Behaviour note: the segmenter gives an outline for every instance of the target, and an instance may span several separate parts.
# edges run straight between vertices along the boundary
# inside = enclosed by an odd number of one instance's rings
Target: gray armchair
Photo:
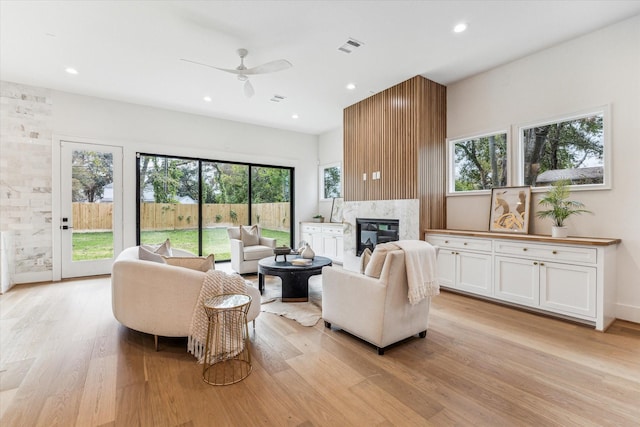
[[[276,246],[276,239],[263,237],[260,234],[260,228],[256,225],[250,226],[229,227],[227,230],[230,242],[231,252],[231,266],[234,271],[240,274],[258,273],[258,260],[275,255],[273,250]]]

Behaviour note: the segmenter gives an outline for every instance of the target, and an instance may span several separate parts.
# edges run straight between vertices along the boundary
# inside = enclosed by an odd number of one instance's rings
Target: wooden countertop
[[[606,246],[619,244],[622,239],[606,238],[580,237],[555,238],[548,235],[519,234],[464,230],[433,229],[426,229],[424,233],[433,234],[442,234],[456,236],[462,236],[486,238],[494,238],[527,241],[550,243],[571,244],[575,244],[597,246]]]

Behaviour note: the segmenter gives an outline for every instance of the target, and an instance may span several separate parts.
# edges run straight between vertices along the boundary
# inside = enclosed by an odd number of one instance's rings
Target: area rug
[[[277,277],[267,276],[265,280],[265,288],[261,302],[261,311],[278,315],[289,319],[294,320],[303,326],[315,326],[322,316],[322,287],[321,276],[312,276],[309,281],[309,302],[286,303],[281,301],[281,280]],[[253,283],[257,288],[257,277]]]

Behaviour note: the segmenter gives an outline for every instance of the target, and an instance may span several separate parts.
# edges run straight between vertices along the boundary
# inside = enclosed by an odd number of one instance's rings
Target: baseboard
[[[619,319],[628,321],[636,323],[640,323],[640,306],[635,306],[624,304],[618,303],[616,306],[616,318]]]
[[[11,278],[13,282],[12,286],[18,284],[29,283],[44,282],[48,282],[52,281],[52,271],[43,271],[41,272],[35,272],[21,273],[13,274]]]

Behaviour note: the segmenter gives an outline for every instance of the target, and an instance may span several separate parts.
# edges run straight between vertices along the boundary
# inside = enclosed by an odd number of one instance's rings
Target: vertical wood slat
[[[417,76],[344,109],[344,196],[346,201],[373,200],[420,199],[420,229],[446,227],[445,187],[446,183],[446,87]],[[381,179],[373,181],[372,176],[375,171],[380,171]],[[364,172],[367,176],[366,182],[362,177]]]

